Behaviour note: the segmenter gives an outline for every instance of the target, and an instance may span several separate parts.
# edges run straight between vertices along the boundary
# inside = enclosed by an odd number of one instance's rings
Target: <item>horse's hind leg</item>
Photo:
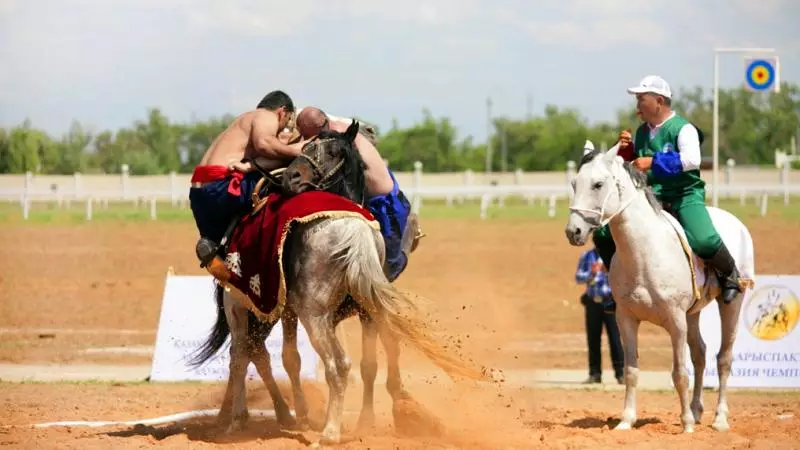
[[[681,421],[684,433],[689,433],[694,432],[695,418],[690,407],[689,394],[688,390],[689,386],[688,375],[686,367],[686,358],[685,351],[687,344],[687,319],[685,313],[680,312],[672,319],[672,323],[668,325],[668,329],[671,339],[673,354],[673,363],[672,376],[673,382],[678,392],[681,408]]]
[[[282,357],[282,361],[290,381],[293,394],[297,426],[300,430],[309,428],[308,406],[303,392],[300,378],[301,364],[301,360],[297,345],[297,317],[292,311],[287,311],[282,316],[283,340]]]
[[[252,360],[271,397],[275,411],[277,420],[280,425],[286,427],[293,427],[296,423],[286,402],[282,395],[274,377],[272,371],[270,356],[267,350],[265,342],[258,336],[260,342],[253,342]]]
[[[623,346],[625,369],[625,392],[624,407],[620,423],[615,428],[615,430],[630,430],[635,423],[637,418],[636,405],[636,389],[638,382],[638,376],[639,372],[638,363],[638,332],[640,321],[635,317],[624,307],[618,307],[616,316]]]
[[[364,385],[363,390],[363,403],[357,426],[359,430],[364,430],[373,427],[375,423],[374,400],[374,385],[377,373],[377,335],[378,335],[376,323],[365,313],[360,313],[359,318],[362,325],[362,359],[360,364],[362,381]]]
[[[400,352],[399,339],[393,334],[387,330],[380,335],[387,354],[387,390],[393,401],[412,398],[405,389],[402,383],[399,362]]]
[[[728,391],[727,386],[732,364],[732,351],[738,326],[737,327],[740,311],[742,294],[738,299],[728,304],[718,301],[721,318],[721,343],[718,358],[719,396],[712,428],[718,431],[728,431],[730,427],[728,421],[729,411],[727,401],[727,395]]]
[[[693,395],[691,405],[691,409],[696,422],[700,422],[704,409],[702,397],[703,380],[706,363],[706,346],[700,333],[699,322],[699,313],[691,315],[687,315],[687,338],[695,374],[694,381]]]
[[[231,298],[228,293],[225,293],[225,310],[231,334],[230,356],[228,382],[222,406],[218,418],[220,425],[226,427],[228,432],[235,431],[243,428],[249,416],[247,409],[245,383],[246,374],[249,363],[250,348],[248,336],[248,310]]]

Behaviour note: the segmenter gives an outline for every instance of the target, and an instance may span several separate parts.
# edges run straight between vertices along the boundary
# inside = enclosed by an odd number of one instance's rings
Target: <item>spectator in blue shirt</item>
[[[575,277],[577,284],[586,284],[586,289],[581,297],[581,302],[585,308],[585,325],[587,336],[589,367],[589,377],[584,383],[589,384],[602,382],[601,358],[601,340],[603,325],[605,324],[615,376],[619,385],[624,383],[623,352],[615,315],[615,304],[608,281],[607,273],[603,262],[596,249],[592,248],[581,255]]]

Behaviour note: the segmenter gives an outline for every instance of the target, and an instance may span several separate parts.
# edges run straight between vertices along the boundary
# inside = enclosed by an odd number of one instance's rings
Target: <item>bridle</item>
[[[324,171],[321,165],[320,156],[321,143],[335,139],[333,138],[325,138],[321,139],[316,135],[306,146],[312,145],[313,143],[315,152],[313,157],[308,155],[303,151],[297,156],[304,159],[310,164],[315,175],[319,177],[319,181],[316,183],[306,182],[315,189],[320,190],[326,190],[334,184],[330,180],[344,165],[345,156],[331,169],[327,172]]]
[[[569,207],[570,211],[580,214],[585,221],[591,225],[596,225],[601,228],[608,224],[615,217],[624,211],[635,200],[636,196],[635,191],[624,201],[619,209],[604,220],[606,204],[612,193],[611,189],[609,189],[603,200],[600,210],[582,208],[571,206]],[[616,184],[618,192],[621,192],[619,180],[613,172],[611,176],[614,183]],[[597,215],[597,219],[588,220],[583,213],[588,213]]]

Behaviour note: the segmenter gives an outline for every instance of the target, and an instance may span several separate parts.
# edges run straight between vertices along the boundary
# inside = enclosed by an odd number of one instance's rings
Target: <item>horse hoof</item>
[[[726,432],[730,430],[729,424],[725,421],[716,421],[712,424],[712,428],[716,431],[721,432]]]
[[[297,428],[298,423],[292,415],[292,414],[288,412],[276,413],[276,419],[278,423],[282,428],[293,429]]]
[[[336,445],[340,443],[340,437],[332,436],[323,436],[314,444],[314,448],[319,448],[323,446],[329,446]]]
[[[312,428],[308,419],[309,418],[303,418],[296,420],[295,424],[294,429],[298,431],[310,431],[313,429]]]
[[[693,407],[692,408],[692,414],[696,423],[700,423],[704,410],[703,406],[701,405],[697,405]]]
[[[692,424],[686,424],[685,426],[684,424],[683,432],[686,433],[693,433],[694,431],[694,425]]]
[[[624,421],[622,421],[613,429],[617,431],[622,431],[631,430],[632,428],[632,424],[628,422]]]
[[[412,399],[400,399],[394,401],[392,413],[394,421],[395,429],[400,435],[409,436],[434,436],[436,437],[444,435],[446,430],[441,420],[419,403]]]
[[[241,431],[245,428],[246,420],[233,420],[225,429],[225,434],[233,434]]]
[[[232,417],[227,414],[221,417],[218,417],[217,424],[217,428],[223,430],[223,433],[228,434],[235,433],[240,431],[244,429],[249,417],[249,414],[240,415],[236,417]]]
[[[357,432],[362,433],[372,430],[375,426],[376,421],[374,413],[362,413],[359,418],[357,424]]]

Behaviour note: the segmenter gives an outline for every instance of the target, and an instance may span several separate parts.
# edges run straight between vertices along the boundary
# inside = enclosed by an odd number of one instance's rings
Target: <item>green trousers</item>
[[[715,228],[706,208],[704,189],[694,189],[680,197],[667,197],[659,199],[678,219],[685,231],[689,245],[700,258],[710,259],[722,245],[722,240]],[[595,246],[607,269],[616,250],[609,226],[607,225],[594,231],[593,238]]]

